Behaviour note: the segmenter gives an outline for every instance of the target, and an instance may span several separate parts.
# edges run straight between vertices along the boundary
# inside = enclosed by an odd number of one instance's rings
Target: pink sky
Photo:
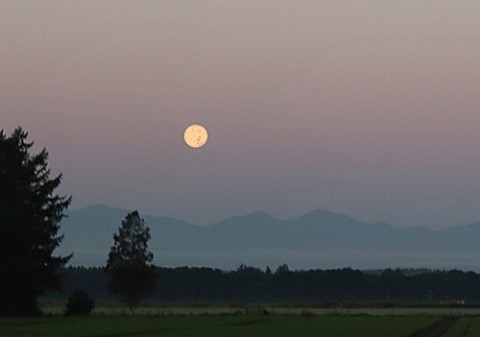
[[[289,218],[317,208],[345,213],[364,221],[385,221],[397,226],[423,225],[441,228],[480,220],[480,1],[454,1],[281,1],[12,1],[0,1],[0,128],[9,133],[18,125],[25,127],[39,147],[46,146],[50,153],[50,166],[54,172],[63,172],[62,192],[74,196],[73,210],[98,202],[151,214],[172,216],[198,223],[207,223],[229,216],[262,210],[280,218]],[[195,152],[183,144],[183,129],[191,123],[205,124],[211,136],[206,147]]]

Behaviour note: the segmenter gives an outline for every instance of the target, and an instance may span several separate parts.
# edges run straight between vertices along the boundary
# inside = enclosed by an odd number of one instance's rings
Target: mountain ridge
[[[230,216],[208,224],[199,224],[193,223],[187,220],[180,219],[175,217],[159,215],[147,214],[143,215],[140,211],[141,218],[160,219],[167,219],[176,221],[191,225],[193,226],[206,227],[218,224],[230,219],[240,219],[262,217],[284,222],[292,222],[314,214],[324,214],[333,215],[349,219],[356,223],[364,225],[385,225],[398,230],[423,229],[430,231],[447,231],[456,229],[478,227],[480,230],[480,220],[466,224],[437,229],[424,226],[412,226],[400,227],[394,226],[384,221],[370,223],[362,221],[341,213],[328,211],[321,209],[316,209],[295,217],[283,219],[275,217],[263,211],[259,210],[240,215]],[[110,210],[116,212],[121,212],[125,216],[137,208],[127,210],[123,208],[108,205],[101,203],[95,203],[76,210],[67,210],[66,215],[81,213],[86,211],[95,210]]]
[[[155,263],[172,266],[181,265],[201,266],[206,265],[217,267],[233,268],[241,263],[261,266],[287,263],[301,268],[351,266],[361,268],[396,267],[463,268],[475,268],[476,260],[480,260],[480,250],[477,244],[480,240],[480,222],[439,230],[423,227],[394,227],[385,222],[369,223],[357,220],[344,214],[325,211],[318,209],[292,219],[279,219],[261,211],[230,217],[208,225],[199,225],[170,217],[147,215],[143,216],[151,233],[150,249],[155,253]],[[61,232],[66,236],[58,251],[64,253],[74,252],[73,265],[103,265],[113,241],[112,237],[129,211],[100,204],[94,204],[76,211],[68,211],[69,216],[62,221]]]

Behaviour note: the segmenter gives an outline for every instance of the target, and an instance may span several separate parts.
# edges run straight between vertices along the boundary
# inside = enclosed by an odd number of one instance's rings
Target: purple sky
[[[480,2],[475,0],[453,1],[354,1],[225,1],[16,1],[0,1],[0,127],[8,133],[21,124],[40,148],[46,146],[50,153],[50,168],[65,175],[60,192],[74,195],[73,210],[96,202],[129,209],[138,208],[142,214],[167,215],[198,223],[208,223],[229,216],[262,210],[280,218],[290,218],[318,208],[347,214],[364,221],[385,221],[397,226],[422,225],[441,228],[480,220]],[[183,142],[183,129],[194,122],[207,126],[210,142],[201,150],[188,149]]]

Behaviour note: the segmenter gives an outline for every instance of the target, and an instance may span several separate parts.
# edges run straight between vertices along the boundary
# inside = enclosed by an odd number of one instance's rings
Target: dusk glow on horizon
[[[385,1],[381,0],[299,1],[122,1],[79,2],[31,1],[0,1],[0,127],[9,135],[17,125],[27,130],[37,152],[45,146],[49,152],[49,166],[54,174],[64,173],[60,193],[72,195],[74,211],[97,202],[125,209],[139,209],[142,214],[169,216],[205,225],[227,217],[260,210],[286,220],[318,208],[346,214],[366,222],[387,222],[396,227],[417,226],[444,228],[480,220],[480,6],[479,1]],[[191,121],[200,121],[214,137],[197,152],[184,145],[181,138]]]

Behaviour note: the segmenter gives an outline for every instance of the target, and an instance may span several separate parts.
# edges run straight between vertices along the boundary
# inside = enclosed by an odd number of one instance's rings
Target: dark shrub
[[[93,309],[95,305],[94,300],[89,298],[86,292],[81,290],[79,290],[69,297],[66,308],[66,315],[88,315]]]

